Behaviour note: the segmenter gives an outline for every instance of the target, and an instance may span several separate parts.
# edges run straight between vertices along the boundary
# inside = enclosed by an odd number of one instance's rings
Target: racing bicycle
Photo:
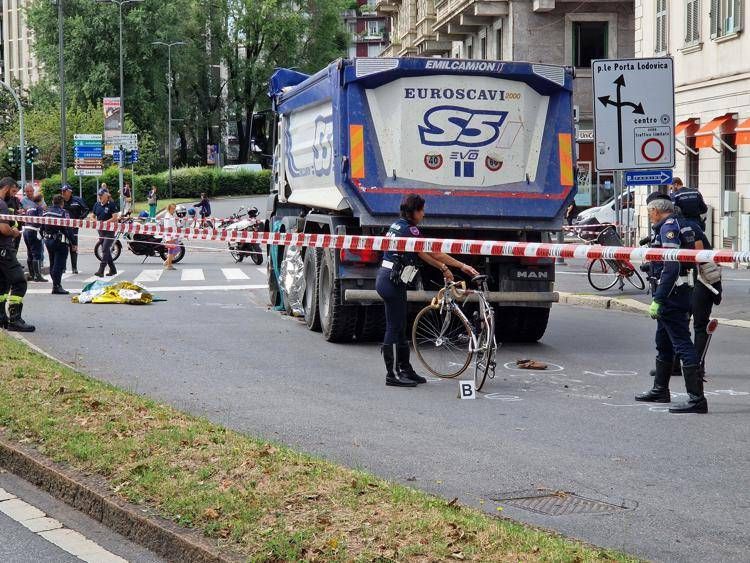
[[[597,258],[589,261],[587,269],[587,277],[591,286],[598,291],[606,291],[617,285],[619,290],[623,292],[626,281],[639,290],[644,290],[646,285],[641,275],[630,261],[611,258]],[[611,247],[623,246],[622,241],[613,225],[606,225],[597,233],[587,233],[582,230],[577,233],[579,238],[588,244],[594,244]]]
[[[418,359],[430,373],[441,378],[454,378],[467,371],[474,357],[474,379],[476,391],[481,390],[488,376],[494,379],[496,364],[495,358],[497,347],[495,336],[495,324],[494,311],[487,298],[487,275],[479,275],[470,280],[477,286],[477,290],[466,289],[466,282],[447,282],[430,304],[418,313],[414,322],[412,332],[412,342]],[[465,301],[471,296],[475,296],[478,306],[470,321],[458,301]]]

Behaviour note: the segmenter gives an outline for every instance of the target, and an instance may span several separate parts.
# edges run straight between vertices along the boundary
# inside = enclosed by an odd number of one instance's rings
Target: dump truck
[[[424,237],[502,241],[547,242],[562,228],[564,212],[576,194],[576,174],[574,169],[573,68],[533,63],[430,58],[359,58],[336,61],[312,76],[288,69],[277,69],[268,83],[275,123],[272,186],[267,207],[266,227],[270,231],[382,236],[398,215],[401,200],[406,194],[419,193],[426,201],[426,220],[419,226]],[[382,334],[384,323],[383,307],[374,289],[381,254],[368,250],[305,248],[303,261],[305,322],[310,330],[321,331],[328,341],[377,340]],[[532,343],[544,336],[552,304],[556,301],[554,259],[525,256],[458,256],[490,277],[490,298],[496,310],[498,340]],[[407,299],[418,310],[443,285],[440,271],[425,266]],[[283,259],[284,247],[269,247],[268,278],[271,303],[282,308],[278,265]]]

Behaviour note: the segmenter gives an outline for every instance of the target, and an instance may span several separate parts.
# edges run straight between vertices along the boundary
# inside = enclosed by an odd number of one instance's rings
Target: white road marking
[[[203,269],[185,269],[181,271],[181,281],[204,281],[205,277]]]
[[[43,511],[0,488],[0,511],[32,532],[74,556],[88,562],[115,563],[127,563],[126,560],[110,552],[78,532],[65,527],[58,520],[48,517]]]
[[[142,271],[134,280],[135,283],[154,282],[159,280],[164,270],[162,269],[148,269]]]
[[[227,280],[246,280],[250,278],[245,272],[238,268],[221,268],[222,272]]]
[[[118,272],[113,276],[106,276],[102,277],[92,276],[84,280],[84,283],[89,283],[100,280],[105,281],[110,281],[117,277],[122,275],[126,271],[122,270],[118,270]]]

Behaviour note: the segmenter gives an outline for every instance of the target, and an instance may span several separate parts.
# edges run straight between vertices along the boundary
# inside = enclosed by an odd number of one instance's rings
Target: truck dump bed
[[[575,195],[574,140],[572,113],[572,72],[565,67],[525,63],[469,60],[404,58],[339,60],[311,77],[287,70],[278,70],[269,84],[275,110],[280,114],[279,194],[295,205],[353,213],[364,227],[390,224],[404,194],[419,193],[427,200],[428,226],[450,228],[559,230],[564,210]]]

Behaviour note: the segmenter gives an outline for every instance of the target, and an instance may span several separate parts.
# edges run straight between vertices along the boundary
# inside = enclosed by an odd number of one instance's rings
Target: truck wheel
[[[311,247],[305,253],[303,269],[305,281],[305,290],[303,298],[303,303],[305,314],[305,321],[309,330],[317,332],[321,332],[321,325],[319,313],[318,278],[320,270],[321,258],[323,250]]]
[[[360,342],[382,342],[385,330],[385,312],[383,304],[376,304],[374,305],[364,306],[360,307],[358,315],[357,332],[357,340]]]
[[[536,342],[542,338],[546,330],[548,324],[550,309],[535,307],[496,307],[496,336],[499,341],[507,343],[531,343]]]
[[[279,305],[280,301],[280,293],[276,278],[275,271],[274,273],[272,260],[269,259],[267,263],[267,279],[270,305],[275,308]]]
[[[318,304],[321,327],[325,339],[331,342],[349,342],[355,337],[357,321],[357,306],[343,305],[343,298],[340,280],[335,278],[335,263],[331,251],[324,251],[321,255],[318,288]]]

